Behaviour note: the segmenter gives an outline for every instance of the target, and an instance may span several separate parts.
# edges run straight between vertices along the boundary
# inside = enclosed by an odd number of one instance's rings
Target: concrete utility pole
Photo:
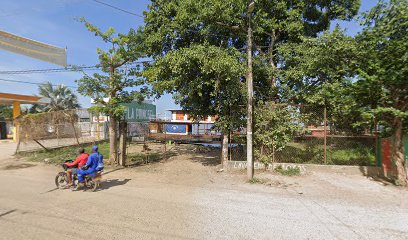
[[[252,179],[254,175],[253,149],[253,135],[252,131],[253,119],[253,81],[252,58],[252,34],[251,19],[251,15],[254,9],[254,3],[253,1],[248,4],[248,18],[247,41],[247,79],[246,77],[248,94],[247,105],[247,176],[248,180]]]

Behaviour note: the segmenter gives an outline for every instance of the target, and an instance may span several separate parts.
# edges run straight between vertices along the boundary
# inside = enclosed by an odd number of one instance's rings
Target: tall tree
[[[198,45],[208,45],[226,49],[234,49],[243,52],[248,50],[248,40],[252,38],[247,38],[250,22],[253,28],[253,45],[249,52],[251,57],[255,56],[253,73],[255,96],[256,100],[263,98],[262,100],[276,99],[276,94],[272,94],[276,84],[275,74],[280,58],[276,56],[276,48],[279,44],[290,41],[296,41],[302,36],[315,36],[320,32],[328,28],[331,20],[336,19],[349,19],[356,14],[360,4],[360,0],[344,0],[340,1],[330,0],[321,1],[301,0],[288,1],[282,0],[264,0],[254,1],[254,10],[247,8],[252,1],[242,0],[204,0],[200,1],[188,0],[152,0],[148,10],[145,15],[146,48],[149,56],[156,60],[172,52]],[[156,63],[146,68],[157,70],[161,68],[160,63]],[[246,63],[246,56],[242,56],[241,61]],[[193,80],[197,75],[186,76]],[[252,74],[247,74],[246,78],[250,78]]]
[[[119,104],[123,103],[127,103],[136,99],[142,101],[147,88],[142,86],[144,82],[142,79],[136,77],[138,70],[138,66],[130,64],[144,55],[141,43],[143,43],[141,30],[136,31],[132,29],[126,34],[115,34],[115,30],[111,27],[104,32],[92,24],[86,21],[82,17],[81,21],[85,23],[85,27],[96,36],[102,39],[109,46],[108,50],[97,48],[97,53],[100,61],[99,65],[104,74],[95,73],[91,76],[87,74],[77,81],[78,85],[78,90],[81,94],[92,97],[96,105],[94,108],[95,111],[105,114],[109,117],[109,122],[110,154],[109,158],[111,162],[117,164],[118,147],[117,140],[117,125],[119,120],[123,118],[125,108]],[[141,86],[139,90],[131,89],[137,86]]]
[[[404,132],[404,122],[408,117],[408,6],[408,2],[404,0],[392,0],[388,1],[381,1],[371,10],[363,15],[364,30],[357,37],[359,49],[362,53],[360,60],[360,65],[356,90],[361,102],[366,103],[365,110],[366,115],[370,115],[374,118],[382,121],[392,128],[395,139],[393,153],[393,158],[397,167],[398,177],[398,184],[404,186],[408,186],[407,173],[404,157],[404,148],[402,140]]]
[[[193,116],[201,117],[208,115],[219,116],[216,125],[222,132],[226,140],[230,130],[236,129],[242,125],[242,107],[245,101],[245,90],[240,78],[246,69],[240,59],[240,54],[233,49],[227,50],[218,47],[207,45],[195,45],[188,48],[181,48],[177,51],[173,51],[160,58],[149,68],[144,72],[144,76],[149,79],[158,96],[165,92],[175,94],[175,100],[183,109],[187,111]],[[223,156],[225,162],[227,156]]]
[[[45,82],[39,86],[38,90],[39,92],[39,96],[51,99],[49,104],[43,105],[33,105],[32,110],[33,111],[47,112],[74,109],[79,107],[77,96],[73,93],[71,89],[66,86],[62,84],[57,86],[53,86],[50,82]]]
[[[331,131],[350,132],[357,131],[353,127],[356,122],[362,119],[360,117],[359,107],[353,93],[353,81],[357,66],[357,44],[353,38],[345,35],[344,32],[337,27],[331,32],[326,32],[316,38],[304,38],[301,43],[292,43],[282,44],[278,49],[282,58],[282,69],[280,77],[282,85],[286,87],[280,89],[279,93],[283,101],[309,105],[315,108],[307,108],[317,113],[323,115],[323,106],[327,107],[328,120],[331,125]]]

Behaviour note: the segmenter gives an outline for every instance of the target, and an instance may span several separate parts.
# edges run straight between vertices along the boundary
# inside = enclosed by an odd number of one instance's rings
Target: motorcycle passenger
[[[98,151],[98,147],[93,145],[92,149],[92,153],[90,154],[86,163],[82,168],[77,171],[79,184],[77,189],[84,186],[84,177],[87,175],[94,177],[96,172],[102,170],[103,168],[103,157]],[[100,165],[100,163],[101,161],[102,163],[102,169]]]
[[[67,172],[68,179],[68,183],[67,187],[69,187],[73,185],[72,176],[78,173],[76,172],[84,165],[85,165],[88,159],[89,154],[85,153],[85,149],[83,148],[79,148],[78,151],[79,156],[72,162],[68,162],[64,163],[66,166],[67,167],[72,167],[76,166],[76,168],[68,169]]]

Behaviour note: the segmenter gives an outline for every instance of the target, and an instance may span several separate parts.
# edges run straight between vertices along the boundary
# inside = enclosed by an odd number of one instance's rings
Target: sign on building
[[[125,116],[128,122],[147,122],[151,119],[154,119],[156,116],[156,105],[153,104],[148,102],[144,102],[140,103],[136,102],[130,102],[132,103],[121,104],[126,107]]]

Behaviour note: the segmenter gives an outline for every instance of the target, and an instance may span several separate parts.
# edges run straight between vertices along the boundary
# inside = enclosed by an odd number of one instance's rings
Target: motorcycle
[[[86,188],[93,192],[94,191],[98,188],[102,179],[102,171],[97,171],[94,177],[93,177],[86,175],[84,178],[84,184]],[[64,171],[58,172],[55,178],[55,183],[58,189],[67,189],[68,183],[69,183],[68,179],[68,175],[67,171],[71,168],[68,167],[64,164],[62,164]],[[78,190],[78,178],[76,174],[72,174],[72,179],[73,185],[75,190]],[[64,162],[73,162],[69,160],[67,161]]]

